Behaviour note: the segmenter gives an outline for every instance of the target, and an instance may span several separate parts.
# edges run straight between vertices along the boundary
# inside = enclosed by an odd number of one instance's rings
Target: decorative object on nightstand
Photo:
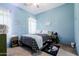
[[[10,45],[11,47],[15,47],[19,46],[18,41],[19,37],[17,36],[13,36],[11,39],[11,44]]]
[[[53,42],[57,44],[58,43],[60,42],[58,35],[58,33],[56,31],[54,34],[53,32],[51,36],[53,41]]]

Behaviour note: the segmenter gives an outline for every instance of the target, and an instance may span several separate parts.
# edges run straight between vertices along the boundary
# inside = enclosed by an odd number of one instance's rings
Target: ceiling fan
[[[33,6],[39,8],[39,3],[24,3],[24,6]]]

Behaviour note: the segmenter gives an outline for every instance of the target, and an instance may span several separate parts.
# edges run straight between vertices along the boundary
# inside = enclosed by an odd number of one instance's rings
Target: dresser
[[[7,51],[5,50],[7,50],[6,47],[6,34],[0,34],[0,56],[5,56]]]

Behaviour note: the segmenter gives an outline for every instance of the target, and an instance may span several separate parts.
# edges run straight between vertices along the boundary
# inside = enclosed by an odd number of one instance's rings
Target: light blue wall
[[[19,8],[16,8],[13,13],[13,26],[12,24],[13,28],[12,26],[13,29],[12,34],[22,35],[23,34],[28,34],[28,18],[31,17],[35,17],[33,15],[28,12],[23,10]]]
[[[58,32],[60,40],[60,42],[66,44],[70,44],[70,42],[74,42],[74,4],[65,4],[61,6],[47,11],[39,14],[37,16],[36,14],[37,22],[38,22],[37,25],[37,29],[40,30],[47,30],[51,31]],[[48,22],[46,21],[50,22],[50,25],[48,26],[45,25],[45,22]]]
[[[79,4],[75,4],[75,17],[74,21],[75,25],[74,23],[75,27],[75,39],[77,50],[78,56],[79,54]]]

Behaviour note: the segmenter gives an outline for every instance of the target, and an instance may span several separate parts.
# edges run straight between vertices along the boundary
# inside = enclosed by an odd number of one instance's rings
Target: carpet
[[[13,48],[7,48],[7,56],[33,56],[31,52],[30,51],[25,49],[21,47],[17,47]],[[76,55],[65,50],[60,47],[58,52],[57,55],[58,56],[76,56]],[[41,54],[37,54],[37,56],[53,56],[49,54],[44,52],[39,53]]]
[[[37,54],[33,55],[31,51],[29,49],[25,49],[21,47],[15,47],[13,48],[7,48],[7,56],[36,56],[34,55],[39,56],[51,56],[51,55],[44,52],[42,52],[39,54]]]

